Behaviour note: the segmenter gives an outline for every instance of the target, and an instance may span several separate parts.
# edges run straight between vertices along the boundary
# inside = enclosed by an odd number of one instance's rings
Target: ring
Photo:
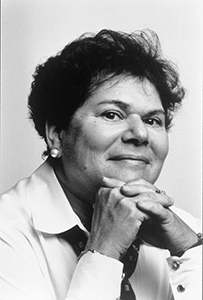
[[[156,189],[156,193],[163,195],[166,195],[166,192],[157,188]]]

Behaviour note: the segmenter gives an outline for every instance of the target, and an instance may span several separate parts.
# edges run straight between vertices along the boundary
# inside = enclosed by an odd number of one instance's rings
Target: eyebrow
[[[112,104],[116,105],[122,109],[126,109],[130,107],[130,105],[122,101],[118,100],[104,100],[101,102],[97,104],[99,105],[108,104]]]
[[[97,104],[99,105],[108,104],[112,104],[116,105],[122,109],[125,110],[123,109],[127,110],[130,106],[130,105],[122,101],[118,100],[105,100]],[[165,116],[166,114],[164,110],[165,109],[154,109],[156,110],[152,110],[146,113],[146,116],[150,116],[158,114],[163,114]]]
[[[166,114],[164,110],[165,109],[155,109],[157,110],[153,110],[146,113],[146,116],[159,115],[161,114],[165,116]]]

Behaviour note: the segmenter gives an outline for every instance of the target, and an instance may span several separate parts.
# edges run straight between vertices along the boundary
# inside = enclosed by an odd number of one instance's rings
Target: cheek
[[[118,134],[118,132],[113,130],[113,131],[109,128],[107,128],[96,122],[92,123],[94,124],[87,124],[87,125],[83,127],[83,140],[86,146],[87,147],[92,151],[96,152],[97,153],[104,153],[114,142],[117,138]]]
[[[169,150],[169,146],[168,135],[166,132],[165,134],[163,134],[155,144],[157,155],[160,161],[164,161],[167,155]]]
[[[64,131],[62,137],[62,154],[65,159],[73,162],[75,161],[78,154],[81,148],[79,144],[81,143],[82,145],[82,138],[81,129],[82,129],[79,125],[77,126],[71,124],[68,130],[69,131]]]
[[[103,154],[108,147],[110,141],[102,130],[97,127],[99,126],[94,126],[95,124],[85,126],[81,124],[77,124],[77,126],[72,126],[68,131],[63,139],[63,154],[67,161],[72,164],[80,164],[80,166],[85,165],[89,162],[93,162],[97,157],[98,153]]]

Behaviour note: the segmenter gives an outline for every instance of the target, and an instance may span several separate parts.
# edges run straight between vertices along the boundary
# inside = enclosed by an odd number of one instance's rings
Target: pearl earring
[[[52,150],[51,148],[50,154],[52,157],[53,158],[58,158],[59,156],[59,150],[57,148],[53,148]]]

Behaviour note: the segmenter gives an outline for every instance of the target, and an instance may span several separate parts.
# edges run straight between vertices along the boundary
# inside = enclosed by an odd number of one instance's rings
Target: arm
[[[76,265],[77,259],[71,247],[65,241],[62,245],[55,235],[43,235],[40,231],[36,231],[33,226],[30,216],[27,212],[24,207],[20,205],[20,211],[16,207],[17,200],[10,202],[10,195],[8,199],[1,199],[0,204],[0,298],[3,300],[60,300],[68,299],[71,300],[99,300],[107,299],[114,300],[119,296],[122,271],[123,266],[121,262],[103,255],[87,253]]]
[[[191,299],[202,300],[202,248],[199,244],[199,246],[193,247],[185,252],[181,257],[173,256],[167,258],[169,268],[170,280],[171,285],[175,299],[176,300],[186,300]],[[202,230],[200,222],[196,219],[186,212],[174,207],[172,210],[188,224],[189,224],[192,229],[197,233]]]
[[[170,282],[175,300],[192,300],[190,299],[201,300],[202,298],[202,247],[195,247],[186,251],[181,257],[173,256],[167,258],[169,269]]]
[[[88,252],[83,256],[82,256],[77,265],[72,278],[68,293],[66,299],[67,300],[115,300],[119,298],[120,294],[120,286],[122,274],[123,264],[116,260],[96,252],[94,253]]]
[[[149,215],[153,219],[145,219],[138,234],[148,243],[152,244],[156,247],[169,249],[171,253],[171,257],[167,259],[170,273],[170,281],[175,299],[180,300],[194,299],[201,300],[202,272],[202,247],[198,246],[198,240],[197,233],[201,230],[196,221],[192,216],[180,210],[173,208],[169,209],[169,202],[167,203],[167,196],[153,193],[154,190],[152,186],[150,193],[146,193],[146,190],[141,190],[141,185],[144,185],[143,181],[139,181],[129,183],[126,189],[121,188],[121,192],[127,196],[137,197],[136,205],[142,210]],[[112,181],[106,180],[105,183],[109,186],[116,183]],[[149,187],[148,183],[145,184]],[[139,194],[138,191],[138,185],[139,187]]]
[[[138,211],[143,213],[143,218],[137,233],[144,241],[158,248],[168,249],[172,255],[180,256],[187,250],[195,246],[198,242],[198,238],[196,232],[181,218],[170,208],[175,202],[165,194],[156,193],[156,188],[151,184],[141,179],[125,184],[124,182],[122,187],[121,182],[117,182],[117,186],[120,186],[120,193],[128,199],[131,198]],[[116,180],[106,178],[104,181],[106,185],[111,186],[116,185]]]

